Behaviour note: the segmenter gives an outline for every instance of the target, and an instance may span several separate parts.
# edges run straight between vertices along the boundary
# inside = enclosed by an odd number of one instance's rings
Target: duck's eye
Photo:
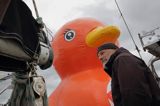
[[[76,35],[74,30],[70,30],[68,31],[64,34],[64,36],[66,41],[72,41],[74,39],[75,35]]]

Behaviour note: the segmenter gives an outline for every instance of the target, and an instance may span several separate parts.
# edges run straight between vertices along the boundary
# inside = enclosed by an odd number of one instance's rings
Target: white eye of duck
[[[64,37],[66,41],[72,41],[75,37],[76,34],[74,30],[67,30],[69,31],[65,32]]]

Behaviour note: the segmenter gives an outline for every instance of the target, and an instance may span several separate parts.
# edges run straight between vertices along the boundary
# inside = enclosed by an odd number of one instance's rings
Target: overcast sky
[[[138,56],[137,52],[135,51],[135,47],[128,32],[120,14],[117,8],[114,0],[35,0],[37,5],[37,7],[39,14],[43,19],[44,22],[50,30],[54,33],[63,25],[67,22],[74,19],[82,17],[91,17],[96,19],[102,22],[107,25],[116,25],[120,28],[122,33],[121,34],[120,38],[119,38],[121,46],[125,47],[133,53]],[[148,60],[152,57],[148,53],[144,52],[140,43],[140,41],[138,37],[138,33],[142,33],[142,31],[149,31],[155,28],[160,27],[160,13],[159,15],[160,7],[160,0],[117,0],[118,3],[124,17],[127,23],[135,41],[141,51],[142,56],[144,60],[148,63]],[[51,69],[40,71],[40,72],[45,78],[46,79],[48,94],[50,95],[51,93],[56,87],[60,81],[59,77],[53,67],[49,68]],[[35,18],[35,12],[33,8],[32,0],[24,0],[26,3],[31,9],[34,16]],[[156,30],[156,34],[160,34],[160,31]],[[158,65],[157,64],[157,69],[159,69]]]
[[[115,0],[36,0],[37,8],[39,12],[39,14],[43,19],[43,20],[50,29],[54,32],[55,32],[63,25],[67,22],[74,19],[81,17],[90,17],[95,18],[100,21],[106,24],[106,25],[110,24],[119,26],[122,32],[121,35],[120,39],[121,45],[133,51],[135,48],[132,42],[133,41],[127,42],[123,42],[131,39],[128,32],[127,33],[126,27],[118,10],[115,3]],[[143,31],[149,31],[155,28],[160,26],[160,14],[157,13],[160,9],[160,1],[158,0],[154,0],[154,2],[150,0],[117,0],[118,3],[124,17],[138,46],[141,47],[139,44],[140,44],[140,42],[137,34],[142,32]],[[32,0],[25,0],[25,1],[31,9],[33,13],[34,17],[35,16],[35,12],[33,8]],[[127,45],[125,44],[123,43],[127,43]]]
[[[123,20],[117,8],[116,4],[114,0],[36,0],[37,7],[39,14],[43,19],[44,22],[50,30],[54,33],[63,25],[67,22],[74,19],[82,17],[91,17],[96,19],[102,22],[107,25],[116,25],[120,27],[121,31],[121,35],[119,39],[120,41],[121,46],[125,47],[133,53],[138,56],[138,53],[136,52],[135,47],[127,30]],[[141,33],[145,31],[147,32],[158,27],[160,27],[160,13],[159,15],[160,7],[160,1],[158,0],[117,0],[118,3],[124,17],[127,23],[135,41],[141,51],[141,54],[144,60],[145,60],[147,64],[148,62],[151,57],[148,53],[144,52],[140,43],[140,41],[138,37],[138,33]],[[56,72],[53,68],[51,68],[46,71],[41,72],[46,78],[47,87],[49,95],[53,90],[54,90],[60,81],[60,80]],[[35,12],[33,8],[32,0],[24,0],[31,9],[34,16],[35,16]],[[160,31],[156,30],[156,34],[160,34]],[[156,65],[157,69],[159,68]]]

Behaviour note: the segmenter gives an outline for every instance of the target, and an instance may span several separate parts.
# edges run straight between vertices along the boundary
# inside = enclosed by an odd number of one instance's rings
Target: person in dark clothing
[[[150,70],[147,66],[143,60],[137,57],[124,48],[120,47],[122,48],[117,47],[115,44],[111,43],[107,43],[98,47],[97,53],[98,57],[101,61],[103,65],[105,71],[110,75],[112,79],[111,82],[112,96],[114,104],[114,106],[160,106],[159,100],[160,96],[160,91],[158,85],[153,76]]]

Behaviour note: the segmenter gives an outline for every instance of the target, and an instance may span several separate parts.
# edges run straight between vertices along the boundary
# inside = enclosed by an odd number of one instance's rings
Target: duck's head
[[[102,68],[101,64],[97,57],[96,51],[98,46],[106,42],[116,42],[120,32],[115,26],[106,26],[104,25],[100,22],[94,19],[90,18],[81,18],[69,22],[63,26],[59,30],[55,35],[52,45],[54,53],[54,57],[53,64],[56,70],[62,79],[67,76],[75,73],[85,71],[91,69]]]

